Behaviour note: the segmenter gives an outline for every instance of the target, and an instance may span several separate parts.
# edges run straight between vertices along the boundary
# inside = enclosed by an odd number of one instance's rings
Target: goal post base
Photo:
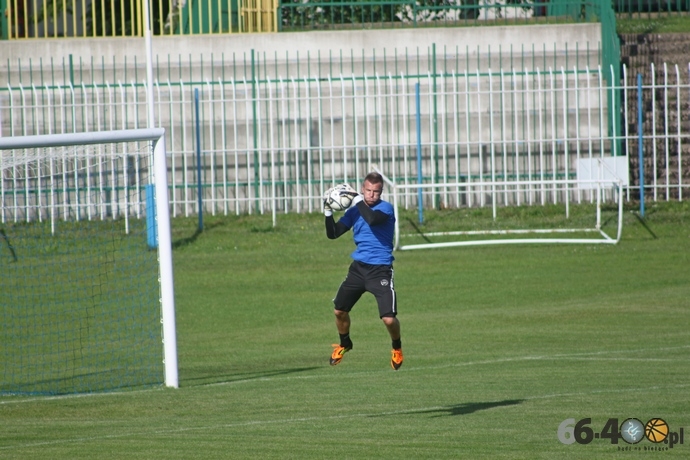
[[[611,177],[604,179],[570,180],[565,179],[541,181],[539,180],[503,181],[407,184],[397,184],[375,167],[374,169],[381,174],[390,190],[396,218],[394,245],[395,250],[408,250],[488,245],[531,244],[604,244],[615,245],[620,241],[623,225],[623,192],[624,182]],[[418,207],[425,202],[432,207],[437,196],[450,196],[449,202],[455,199],[454,204],[446,208],[459,209],[471,209],[460,204],[459,196],[471,193],[488,195],[486,208],[491,208],[493,217],[492,224],[496,224],[499,210],[511,208],[510,204],[498,204],[501,199],[506,200],[505,196],[516,196],[545,190],[553,195],[563,195],[566,199],[563,205],[564,214],[562,218],[564,228],[524,228],[488,230],[424,232],[415,226],[416,233],[407,235],[401,233],[400,225],[401,203],[416,201]],[[591,211],[591,222],[579,222],[589,227],[571,227],[570,217],[572,204],[567,200],[576,193],[585,194],[590,197]],[[615,220],[615,230],[609,230],[613,237],[602,229],[602,212],[607,192],[616,203],[615,217],[611,215],[610,220]],[[401,240],[414,236],[423,238],[426,243],[412,244],[404,244]],[[468,238],[459,240],[433,242],[429,240],[434,237],[447,240],[451,237]],[[520,204],[524,207],[539,207],[542,203]],[[582,238],[583,234],[594,234],[593,238]],[[573,238],[565,238],[565,234],[572,234]],[[423,212],[419,212],[421,225]],[[555,237],[544,237],[550,233]],[[534,234],[534,238],[524,236]],[[519,196],[515,201],[520,202]]]
[[[443,243],[416,244],[399,246],[397,250],[427,249],[449,247],[469,246],[492,245],[523,244],[617,244],[619,240],[605,239],[574,239],[552,238],[543,238],[539,239],[491,239],[467,241],[459,241]]]

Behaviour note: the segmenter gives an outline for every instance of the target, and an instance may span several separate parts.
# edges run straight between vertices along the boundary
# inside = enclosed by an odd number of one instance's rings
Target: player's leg
[[[403,355],[401,341],[400,323],[397,317],[383,316],[382,319],[390,335],[392,344],[391,357],[391,367],[396,371],[403,365]]]
[[[350,330],[351,321],[349,313],[364,292],[365,292],[363,280],[360,274],[356,263],[351,263],[347,277],[341,284],[333,301],[335,306],[334,311],[336,327],[339,335],[339,344],[333,344],[334,349],[330,359],[330,364],[335,365],[339,364],[344,354],[353,348],[353,344],[349,334]]]
[[[385,316],[381,318],[383,322],[387,329],[393,343],[397,341],[399,342],[401,338],[401,332],[400,323],[397,317]]]
[[[367,290],[373,294],[376,298],[380,317],[387,329],[391,338],[392,350],[391,365],[394,370],[398,370],[402,364],[403,358],[401,340],[400,322],[397,317],[397,296],[394,288],[393,275],[393,269],[389,266],[375,266],[370,269],[366,284]]]
[[[349,348],[351,348],[351,342],[349,338],[350,325],[351,323],[349,312],[336,309],[334,310],[335,316],[335,321],[338,332],[341,338],[341,346],[344,338],[342,337],[347,336],[347,341],[350,341]]]
[[[350,325],[350,317],[348,311],[334,310],[335,316],[335,320],[340,340],[339,344],[333,344],[333,349],[330,360],[330,365],[338,365],[342,359],[344,354],[352,349],[353,345],[349,335]]]

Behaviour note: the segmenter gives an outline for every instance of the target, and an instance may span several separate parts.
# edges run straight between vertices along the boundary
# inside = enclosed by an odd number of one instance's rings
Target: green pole
[[[71,54],[69,54],[69,68],[70,82],[72,87],[74,87],[74,76],[73,59],[73,55]]]
[[[4,13],[8,8],[7,4],[7,0],[0,0],[0,40],[9,40],[9,22],[7,18]]]

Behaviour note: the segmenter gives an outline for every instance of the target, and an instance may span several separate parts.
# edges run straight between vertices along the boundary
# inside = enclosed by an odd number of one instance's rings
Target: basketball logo
[[[658,418],[654,418],[649,420],[645,426],[645,435],[648,440],[654,443],[659,443],[664,441],[667,437],[669,433],[669,427],[667,423],[662,419]]]

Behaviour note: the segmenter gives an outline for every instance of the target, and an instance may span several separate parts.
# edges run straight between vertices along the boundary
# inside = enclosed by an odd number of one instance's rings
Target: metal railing
[[[631,17],[640,18],[661,17],[686,15],[690,10],[690,0],[612,0],[612,9],[622,17],[633,18]]]
[[[442,26],[528,24],[574,22],[597,22],[610,7],[608,0],[517,0],[476,0],[448,2],[433,0],[384,0],[304,2],[300,0],[149,0],[152,35],[222,34],[241,32],[269,32],[295,30],[386,28]],[[76,37],[139,37],[144,35],[144,5],[142,0],[0,0],[0,39]],[[686,3],[690,0],[672,0]]]
[[[74,0],[0,0],[0,39],[54,38],[63,37],[140,37],[144,35],[144,4],[142,0],[91,0],[83,2]],[[203,35],[256,32],[275,32],[278,28],[277,18],[278,0],[208,0],[198,1],[172,0],[149,0],[152,34],[158,36]]]
[[[601,57],[600,65],[605,69],[613,68],[615,72],[604,75],[610,86],[615,87],[620,78],[620,47],[613,10],[605,0],[553,0],[542,3],[523,0],[519,3],[510,3],[506,0],[474,0],[468,4],[451,4],[429,0],[419,2],[412,0],[363,1],[357,2],[296,2],[273,0],[220,0],[216,3],[173,1],[169,4],[159,0],[150,4],[153,34],[163,35],[231,32],[235,30],[251,32],[276,30],[285,27],[297,27],[312,30],[324,26],[370,27],[373,20],[383,24],[411,26],[435,24],[481,23],[512,22],[534,23],[533,19],[554,18],[558,21],[600,21],[602,30]],[[19,34],[17,5],[28,5],[27,0],[0,0],[6,3],[9,21],[5,20],[2,30],[9,28],[9,37],[34,37],[66,35],[73,36],[111,36],[144,35],[141,4],[138,0],[121,0],[119,10],[112,5],[109,10],[99,3],[81,4],[82,12],[76,4],[68,10],[69,0],[60,3],[60,10],[55,2],[50,17],[47,13],[35,14]],[[609,135],[620,133],[620,118],[611,115],[608,126]],[[42,12],[50,10],[48,0],[30,0],[33,9]],[[613,105],[620,95],[611,93],[608,105]],[[98,12],[94,10],[99,4],[102,11]],[[12,32],[13,21],[17,34]],[[53,27],[48,27],[46,21],[51,22]]]
[[[230,79],[215,78],[202,81],[156,81],[154,89],[156,120],[165,127],[169,156],[172,214],[189,215],[198,212],[198,190],[202,190],[204,209],[212,213],[310,212],[319,209],[321,192],[332,184],[345,181],[356,183],[376,164],[400,184],[416,182],[419,157],[426,183],[516,181],[573,178],[578,158],[629,155],[632,182],[627,195],[634,198],[638,185],[636,160],[640,144],[636,80],[624,68],[622,84],[612,89],[605,80],[614,70],[583,64],[579,66],[530,66],[506,70],[458,70],[449,65],[436,74],[398,67],[395,71],[303,78],[282,78],[263,75],[253,80],[241,75]],[[16,84],[0,91],[0,124],[4,136],[137,128],[147,126],[146,88],[143,82],[93,84]],[[654,199],[683,199],[690,186],[688,105],[690,86],[688,68],[664,67],[664,77],[642,87],[646,100],[659,102],[647,117],[642,138],[647,192]],[[510,204],[561,202],[566,195],[555,187],[507,190],[499,196],[499,203]],[[457,203],[451,196],[431,195],[435,205],[483,206],[484,194],[476,193]],[[610,113],[623,113],[623,131],[612,137],[607,126]],[[591,198],[582,193],[571,195],[572,200],[586,200]],[[623,96],[609,106],[614,89]],[[405,206],[413,206],[416,198],[409,196]],[[420,105],[415,103],[418,84]]]

